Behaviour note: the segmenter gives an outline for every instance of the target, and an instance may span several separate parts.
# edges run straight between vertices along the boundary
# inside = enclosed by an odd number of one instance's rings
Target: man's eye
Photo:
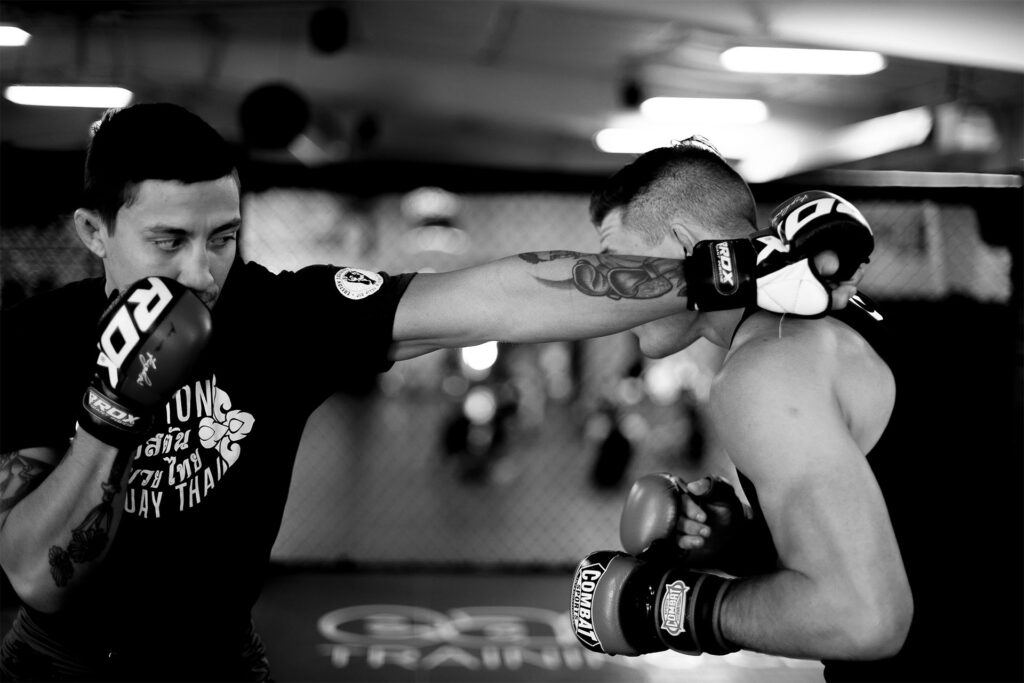
[[[176,249],[180,246],[181,240],[174,238],[164,239],[154,240],[154,244],[159,248],[166,251],[172,251]]]
[[[211,243],[216,247],[222,247],[227,245],[237,240],[237,233],[232,233],[218,236],[211,239]]]

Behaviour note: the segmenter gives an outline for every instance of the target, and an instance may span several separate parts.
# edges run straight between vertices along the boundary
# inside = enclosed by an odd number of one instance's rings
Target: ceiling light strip
[[[740,72],[844,75],[865,75],[878,72],[886,67],[886,59],[878,52],[813,49],[740,46],[728,49],[720,55],[720,61],[727,70]]]
[[[132,99],[133,93],[127,89],[111,86],[67,86],[13,85],[4,89],[4,98],[17,104],[33,106],[96,108],[101,109],[126,106]]]
[[[19,47],[27,44],[32,35],[17,26],[9,25],[0,25],[0,47]]]

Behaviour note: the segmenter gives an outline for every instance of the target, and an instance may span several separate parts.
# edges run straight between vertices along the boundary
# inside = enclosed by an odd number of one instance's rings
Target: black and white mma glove
[[[773,312],[809,316],[822,315],[832,307],[828,281],[839,282],[849,279],[861,265],[867,262],[874,245],[872,230],[859,211],[848,201],[832,193],[814,190],[799,194],[780,204],[771,214],[770,226],[746,238],[702,241],[696,244],[693,253],[684,263],[689,309],[703,311],[742,308],[753,305]],[[814,257],[826,250],[835,251],[840,261],[839,270],[826,279],[815,266]]]

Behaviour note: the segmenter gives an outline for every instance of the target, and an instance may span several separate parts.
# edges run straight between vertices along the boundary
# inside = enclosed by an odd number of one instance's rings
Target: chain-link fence
[[[509,345],[469,353],[441,352],[397,364],[369,394],[332,396],[309,420],[295,468],[291,495],[273,557],[282,561],[529,566],[570,564],[593,549],[617,546],[618,515],[626,483],[653,469],[690,473],[704,466],[715,446],[701,419],[701,402],[722,351],[704,342],[658,362],[642,361],[629,334],[569,344]],[[278,270],[325,262],[398,272],[448,270],[519,252],[552,249],[598,250],[597,238],[587,219],[587,196],[562,194],[385,195],[358,199],[322,191],[274,189],[244,197],[243,255]],[[984,242],[974,206],[944,202],[941,192],[912,199],[858,199],[857,203],[875,230],[877,246],[861,288],[879,300],[943,301],[951,297],[1006,308],[1012,297],[1010,250]],[[47,226],[3,227],[1,246],[4,306],[42,290],[101,272],[98,262],[80,246],[67,220]]]

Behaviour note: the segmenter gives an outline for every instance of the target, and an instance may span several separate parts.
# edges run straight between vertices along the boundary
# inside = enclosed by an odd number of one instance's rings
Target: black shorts
[[[167,647],[167,639],[161,639],[159,647],[82,646],[85,639],[58,638],[26,609],[21,607],[11,628],[0,644],[0,678],[4,681],[199,681],[272,681],[264,645],[251,624],[225,647],[212,649],[208,640],[187,631],[178,634]]]

